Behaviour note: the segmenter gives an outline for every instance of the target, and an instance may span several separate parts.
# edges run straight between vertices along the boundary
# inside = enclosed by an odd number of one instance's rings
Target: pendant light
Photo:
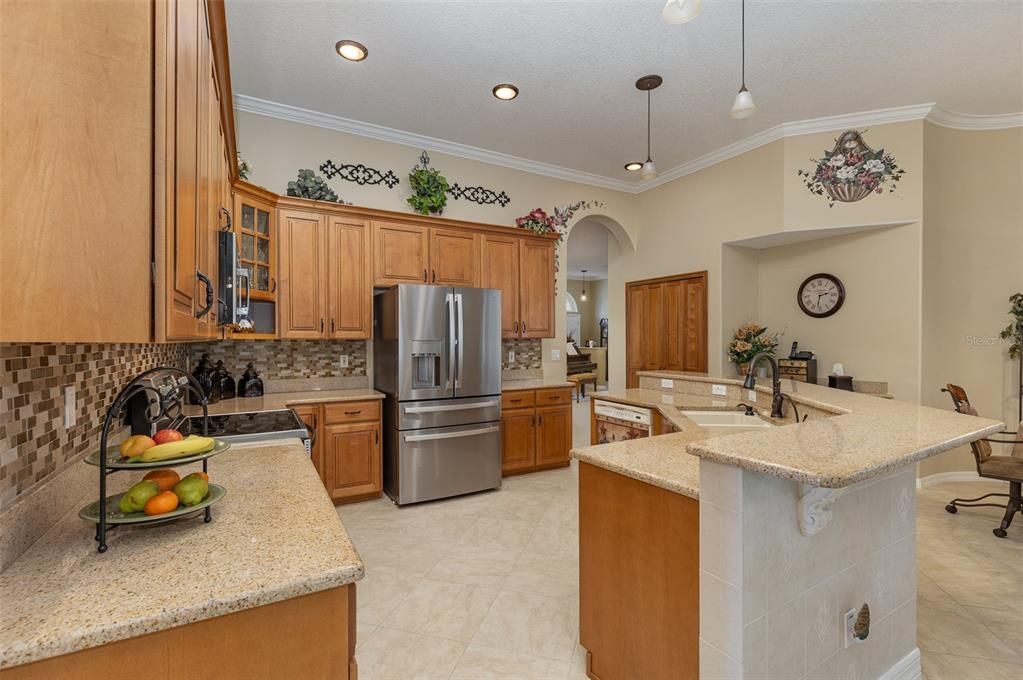
[[[586,276],[587,270],[581,270],[583,277],[583,287],[580,299],[585,302],[587,300],[586,289]]]
[[[745,82],[745,0],[742,0],[741,19],[741,36],[742,84],[740,89],[736,96],[731,112],[731,116],[735,119],[743,119],[751,117],[755,111],[755,105],[751,94],[747,88]]]
[[[668,23],[675,24],[681,24],[686,23],[696,18],[702,9],[701,4],[701,0],[667,0],[662,12],[662,19]]]
[[[636,85],[637,89],[647,92],[648,98],[647,145],[647,157],[642,166],[640,176],[644,180],[652,179],[657,177],[657,170],[651,156],[651,92],[662,84],[663,80],[660,75],[648,75],[637,80]]]

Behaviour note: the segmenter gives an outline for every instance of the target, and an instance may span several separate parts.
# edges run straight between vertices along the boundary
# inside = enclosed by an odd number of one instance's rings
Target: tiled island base
[[[915,470],[912,466],[847,487],[830,509],[831,519],[817,534],[803,535],[798,519],[799,483],[705,460],[700,460],[700,678],[707,680],[725,678],[796,680],[847,678],[878,678],[908,680],[921,677],[916,637],[915,507]],[[846,643],[844,614],[865,604],[870,610],[869,636],[863,641]]]

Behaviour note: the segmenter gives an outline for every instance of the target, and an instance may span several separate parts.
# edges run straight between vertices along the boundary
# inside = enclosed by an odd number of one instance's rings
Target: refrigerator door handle
[[[501,401],[495,400],[490,401],[478,402],[469,404],[451,405],[429,406],[414,407],[412,406],[403,408],[406,414],[433,413],[479,409],[495,407],[499,405]]]
[[[446,385],[446,389],[451,389],[453,379],[457,388],[458,384],[455,375],[456,328],[454,302],[455,296],[451,292],[445,295],[445,301],[448,323],[448,371]]]
[[[463,301],[461,293],[456,293],[454,296],[457,321],[457,333],[455,345],[457,353],[457,371],[455,381],[455,386],[456,390],[461,388],[461,380],[464,370],[464,354],[461,346],[464,336]]]
[[[491,426],[485,428],[463,431],[444,433],[438,433],[418,435],[405,435],[403,438],[405,442],[414,442],[461,438],[499,432],[500,426]]]

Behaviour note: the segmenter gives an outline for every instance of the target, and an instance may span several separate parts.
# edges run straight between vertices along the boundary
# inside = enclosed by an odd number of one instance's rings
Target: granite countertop
[[[508,391],[525,390],[549,388],[569,388],[574,384],[563,380],[550,380],[542,378],[530,378],[526,379],[502,380],[502,391]]]
[[[231,450],[209,461],[210,480],[225,487],[228,495],[212,508],[213,522],[205,525],[200,517],[158,527],[117,529],[108,535],[108,553],[97,554],[93,526],[78,519],[78,508],[92,499],[87,496],[0,575],[0,669],[23,664],[352,583],[364,577],[364,567],[302,446],[297,441]],[[125,472],[110,476],[111,493],[120,492],[143,475]]]
[[[834,416],[690,443],[686,447],[688,452],[701,458],[820,487],[842,488],[911,464],[1005,429],[1001,422],[957,414],[951,408],[945,410],[783,379],[782,390],[797,402],[832,412]],[[659,372],[641,375],[690,382],[711,382],[738,388],[742,383],[738,379]],[[769,395],[770,387],[759,384],[756,391]]]
[[[571,456],[576,459],[673,492],[699,500],[699,459],[686,453],[685,446],[691,442],[703,440],[709,436],[707,431],[699,427],[685,431],[640,439],[572,449]]]
[[[590,395],[593,399],[638,406],[643,406],[656,410],[669,422],[681,431],[690,430],[698,426],[682,414],[681,410],[722,411],[736,411],[740,400],[728,397],[707,396],[640,388],[631,388],[621,392],[600,392]],[[760,409],[761,415],[767,415],[769,410]]]
[[[359,389],[327,390],[313,390],[289,392],[270,393],[260,397],[225,399],[209,405],[208,409],[209,415],[219,415],[243,412],[257,412],[284,409],[295,405],[341,402],[376,400],[384,399],[385,394],[369,388]],[[188,415],[201,414],[201,407],[189,406],[184,410]]]

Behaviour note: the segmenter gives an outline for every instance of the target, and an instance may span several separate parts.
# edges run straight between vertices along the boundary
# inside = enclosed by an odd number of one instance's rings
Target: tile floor
[[[573,468],[506,478],[502,490],[397,510],[387,499],[339,507],[339,512],[367,567],[367,576],[358,586],[358,658],[361,680],[460,679],[572,680],[585,678],[585,651],[578,643],[578,553],[576,472]],[[1023,518],[1013,526],[1008,539],[998,540],[989,533],[998,512],[992,509],[963,510],[954,518],[942,510],[950,495],[991,488],[986,484],[949,484],[920,491],[919,534],[918,636],[927,680],[963,680],[1019,677],[1023,671]],[[576,445],[588,443],[588,400],[575,406],[574,431]]]

